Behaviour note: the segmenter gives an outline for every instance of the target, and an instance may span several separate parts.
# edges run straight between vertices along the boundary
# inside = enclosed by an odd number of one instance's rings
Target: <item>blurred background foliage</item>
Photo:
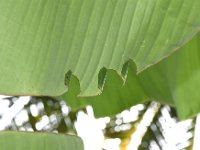
[[[86,150],[127,150],[189,150],[193,148],[194,134],[195,130],[196,118],[180,122],[177,117],[176,110],[169,106],[160,104],[156,102],[151,102],[143,104],[139,104],[132,107],[128,110],[125,110],[115,116],[102,118],[95,118],[91,107],[89,106],[81,109],[75,112],[71,110],[69,106],[63,101],[58,101],[49,97],[17,97],[1,96],[0,105],[0,130],[10,130],[46,132],[63,133],[73,134],[82,137]]]

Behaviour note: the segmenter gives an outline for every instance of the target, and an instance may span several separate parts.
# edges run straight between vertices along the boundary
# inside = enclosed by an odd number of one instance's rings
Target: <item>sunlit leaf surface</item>
[[[200,25],[199,10],[200,0],[194,0],[190,1],[186,0],[122,0],[55,0],[21,0],[17,1],[13,0],[1,0],[0,3],[0,66],[0,93],[14,95],[50,95],[52,96],[59,95],[67,91],[65,81],[67,85],[67,72],[71,71],[80,81],[81,96],[93,96],[101,93],[105,73],[101,74],[98,81],[98,76],[99,72],[103,67],[116,70],[120,74],[125,75],[126,70],[122,71],[123,65],[130,59],[134,61],[137,67],[137,71],[141,71],[168,56],[193,37],[199,30]]]

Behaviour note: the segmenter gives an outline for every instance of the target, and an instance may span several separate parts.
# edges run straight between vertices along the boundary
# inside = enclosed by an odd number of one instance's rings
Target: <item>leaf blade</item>
[[[116,1],[110,0],[73,0],[61,0],[57,1],[49,0],[29,0],[31,1],[21,0],[18,2],[10,0],[8,1],[0,1],[0,16],[1,20],[0,31],[1,32],[0,41],[1,55],[0,74],[1,78],[0,83],[0,93],[8,95],[43,95],[56,96],[62,94],[68,90],[64,82],[65,75],[70,69],[80,82],[81,96],[93,96],[101,93],[98,84],[98,75],[100,70],[104,68],[116,70],[120,75],[123,65],[130,59],[136,63],[139,72],[149,66],[154,64],[172,53],[178,48],[191,39],[199,30],[200,25],[199,12],[199,0],[190,1],[184,0],[165,0],[167,1],[156,0],[151,1],[145,0],[120,0]]]
[[[14,150],[12,149],[19,150],[26,150],[28,149],[33,150],[37,149],[38,150],[65,150],[69,149],[74,150],[83,150],[83,145],[82,141],[78,137],[72,136],[51,134],[47,133],[30,133],[24,132],[8,131],[4,131],[0,133],[0,149],[5,150]]]

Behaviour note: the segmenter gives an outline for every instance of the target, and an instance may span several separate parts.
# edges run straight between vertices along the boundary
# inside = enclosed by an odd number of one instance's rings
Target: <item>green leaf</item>
[[[18,132],[17,132],[3,131],[4,132],[0,132],[0,149],[3,150],[83,150],[83,145],[82,141],[78,137],[66,135],[59,134],[39,133]]]
[[[60,95],[67,91],[66,80],[66,73],[70,72],[77,77],[80,83],[80,96],[92,96],[100,94],[105,79],[97,76],[102,68],[112,69],[121,74],[123,65],[130,59],[134,61],[137,67],[137,73],[158,62],[172,53],[185,43],[189,41],[199,30],[200,26],[199,9],[200,4],[199,0],[121,0],[27,0],[5,0],[1,0],[0,3],[0,66],[0,93],[10,95],[44,95],[55,96]]]
[[[149,74],[145,73],[148,71],[145,71],[138,75],[136,75],[136,68],[133,62],[128,62],[129,65],[127,79],[125,83],[122,82],[121,78],[117,75],[115,71],[109,70],[106,78],[107,82],[105,84],[102,94],[94,97],[77,97],[79,87],[80,87],[77,79],[73,75],[70,81],[70,88],[68,92],[61,96],[55,99],[64,100],[70,105],[70,107],[74,110],[90,105],[92,106],[96,117],[100,117],[113,115],[131,107],[132,106],[139,103],[143,103],[151,100],[158,101],[164,104],[169,104],[174,107],[174,102],[170,95],[170,93],[167,84],[164,79],[155,73],[148,70]],[[151,78],[153,79],[148,79]]]
[[[115,71],[109,70],[107,75],[106,78],[106,82],[102,94],[94,97],[77,97],[80,88],[78,80],[73,75],[70,81],[70,88],[68,92],[63,95],[59,97],[56,98],[65,100],[70,106],[73,110],[75,110],[88,105],[92,105],[94,110],[95,115],[96,117],[100,117],[108,115],[113,115],[122,111],[126,108],[130,108],[133,104],[137,104],[143,102],[144,102],[148,99],[142,88],[136,75],[136,68],[133,63],[129,65],[129,73],[126,81],[124,85],[120,77],[120,76],[117,75]]]
[[[95,114],[98,118],[99,117],[107,115],[112,115],[121,111],[137,103],[140,103],[146,101],[155,100],[160,102],[169,104],[173,106],[176,106],[178,113],[180,119],[186,119],[195,115],[200,112],[200,97],[199,93],[200,85],[200,32],[190,42],[185,45],[178,51],[168,58],[162,61],[156,65],[144,71],[138,75],[135,75],[135,68],[133,64],[130,64],[128,78],[124,86],[118,82],[121,80],[115,76],[117,75],[109,72],[108,81],[105,85],[103,93],[99,96],[93,98],[89,98],[85,99],[75,97],[76,93],[73,93],[77,88],[69,90],[70,91],[61,97],[61,98],[66,100],[73,109],[77,108],[84,105],[93,105]],[[72,87],[77,84],[72,83]]]
[[[185,119],[190,117],[194,117],[198,113],[200,112],[200,97],[199,93],[200,85],[200,34],[197,34],[193,40],[188,43],[172,56],[158,64],[158,65],[151,68],[139,75],[140,81],[142,81],[143,86],[152,96],[157,94],[164,100],[169,99],[173,100],[178,112],[178,114],[181,119]],[[160,98],[153,96],[159,100]]]

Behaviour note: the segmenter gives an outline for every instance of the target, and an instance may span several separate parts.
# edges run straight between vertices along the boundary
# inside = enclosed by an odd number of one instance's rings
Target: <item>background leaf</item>
[[[200,83],[200,76],[199,72],[200,66],[200,55],[199,51],[200,47],[199,45],[200,39],[200,34],[197,34],[194,39],[187,44],[176,53],[166,60],[160,63],[156,66],[151,68],[145,72],[142,73],[139,77],[142,82],[143,86],[149,93],[152,97],[154,94],[154,98],[158,100],[161,99],[172,99],[177,107],[178,114],[181,119],[186,119],[186,118],[195,116],[196,114],[200,112],[200,107],[199,91],[198,91]]]
[[[129,65],[129,73],[125,84],[123,85],[121,78],[117,75],[115,71],[108,71],[106,82],[102,94],[94,97],[87,97],[83,98],[81,97],[77,97],[80,88],[78,80],[73,75],[70,81],[70,88],[68,92],[63,95],[59,97],[56,98],[58,99],[62,99],[66,101],[73,110],[75,110],[79,108],[84,107],[87,105],[92,105],[96,117],[102,117],[108,115],[113,115],[120,112],[127,108],[131,107],[132,105],[144,102],[148,99],[142,88],[136,75],[136,68],[133,63]]]
[[[58,134],[60,135],[45,133],[30,133],[11,131],[13,132],[8,131],[4,131],[0,133],[0,149],[5,150],[69,150],[67,149],[74,150],[83,150],[83,145],[82,141],[78,137],[66,135]]]

